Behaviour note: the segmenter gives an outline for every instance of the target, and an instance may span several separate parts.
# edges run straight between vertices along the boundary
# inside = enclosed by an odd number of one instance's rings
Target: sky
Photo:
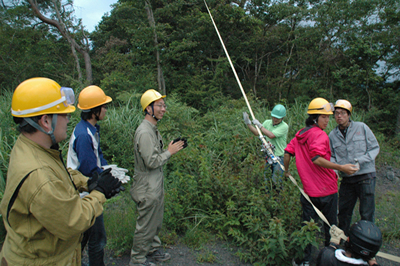
[[[112,8],[110,6],[119,0],[74,0],[75,14],[77,18],[82,18],[82,22],[86,29],[90,32],[94,31],[95,28],[101,20],[102,16],[107,12],[110,12]]]

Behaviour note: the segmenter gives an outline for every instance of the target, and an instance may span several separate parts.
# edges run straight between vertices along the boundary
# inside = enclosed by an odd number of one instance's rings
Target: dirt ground
[[[222,242],[218,242],[204,248],[215,256],[216,260],[212,263],[203,263],[197,262],[198,254],[201,254],[202,251],[193,250],[182,244],[178,244],[167,249],[165,251],[171,254],[171,260],[156,265],[160,266],[168,265],[181,266],[198,266],[196,265],[210,266],[222,265],[229,266],[247,266],[251,264],[241,262],[234,254],[237,250],[237,248],[230,246],[226,243]],[[379,168],[377,173],[376,194],[377,197],[391,190],[397,193],[400,191],[400,169],[394,169],[393,171],[394,177],[391,176],[387,177],[387,168],[384,166]],[[110,251],[108,251],[106,257],[106,266],[118,266],[129,265],[129,254],[125,254],[119,257],[114,257]],[[397,256],[400,256],[400,239],[388,242],[384,242],[380,251],[386,253]],[[378,263],[382,266],[400,266],[400,263],[377,257]],[[313,259],[310,265],[315,266],[315,261],[318,254],[318,249],[313,247]],[[87,257],[84,255],[84,262],[87,262]],[[377,217],[380,213],[376,213]]]
[[[204,251],[197,251],[189,248],[185,245],[180,244],[172,246],[166,249],[165,252],[168,252],[171,256],[171,260],[161,263],[157,263],[157,266],[196,266],[200,265],[205,266],[224,265],[229,266],[250,266],[251,264],[244,263],[239,260],[240,259],[233,254],[237,251],[237,248],[228,246],[226,243],[219,242],[203,247],[214,255],[216,259],[214,263],[198,263],[196,259],[200,253],[204,254]],[[119,257],[113,257],[111,252],[107,252],[105,260],[107,266],[122,266],[129,265],[130,258],[129,254],[125,254]],[[88,263],[87,262],[87,258],[88,257],[84,256],[84,262]]]

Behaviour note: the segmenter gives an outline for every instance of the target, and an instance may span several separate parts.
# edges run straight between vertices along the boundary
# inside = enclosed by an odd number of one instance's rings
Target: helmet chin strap
[[[152,114],[148,113],[146,109],[145,114],[148,115],[146,114],[151,115],[157,122],[161,119],[158,119],[154,114],[154,106],[155,105],[151,104],[152,112]]]
[[[316,118],[317,119],[312,120],[314,121],[314,125],[315,124],[320,128],[319,124],[318,123],[318,119],[320,115],[318,114]]]
[[[52,146],[57,144],[54,134],[54,130],[56,126],[57,122],[57,118],[58,116],[57,114],[53,114],[51,126],[51,130],[48,132],[47,132],[35,122],[29,117],[24,118],[24,121],[29,124],[33,127],[42,132],[50,136],[52,141]],[[23,124],[22,125],[23,127]]]

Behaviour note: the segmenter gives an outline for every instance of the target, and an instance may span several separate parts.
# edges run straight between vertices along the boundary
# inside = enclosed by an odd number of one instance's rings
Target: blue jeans
[[[354,183],[341,183],[339,191],[339,212],[338,216],[339,222],[339,227],[343,230],[346,235],[348,235],[352,217],[353,211],[358,198],[360,200],[359,209],[361,219],[369,221],[374,222],[375,202],[375,193],[376,177],[364,180]]]
[[[84,234],[81,246],[82,252],[88,241],[88,245],[89,265],[92,266],[104,266],[104,248],[106,244],[107,239],[106,238],[106,233],[105,229],[104,224],[103,214],[101,214],[96,220],[93,226],[87,230]]]
[[[271,164],[266,163],[266,168],[264,172],[264,178],[266,183],[266,187],[267,191],[271,190],[280,189],[282,186],[282,178],[284,171],[283,171],[281,166],[280,165],[281,164],[283,167],[283,157],[277,157],[277,159],[280,163],[280,164],[278,162]],[[270,166],[271,172],[271,177],[267,179],[268,166]]]

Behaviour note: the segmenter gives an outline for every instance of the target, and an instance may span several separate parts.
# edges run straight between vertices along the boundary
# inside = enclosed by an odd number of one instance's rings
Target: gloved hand
[[[347,241],[347,237],[342,230],[335,225],[332,225],[329,232],[331,236],[330,242],[334,243],[335,244],[340,245],[341,239],[344,239],[342,240]]]
[[[110,173],[111,169],[106,169],[108,170],[103,171],[99,176],[97,172],[94,173],[92,178],[98,179],[97,180],[97,184],[94,188],[94,190],[98,190],[98,191],[103,193],[107,199],[111,198],[119,192],[123,190],[126,190],[122,187],[122,183]]]
[[[99,175],[97,171],[94,171],[91,178],[89,178],[87,182],[89,194],[92,190],[94,190],[97,185],[97,183]],[[103,171],[108,173],[112,170],[110,169],[105,171]]]
[[[247,113],[248,112],[243,112],[243,118],[246,125],[250,125],[251,123],[249,116]]]
[[[128,170],[123,168],[121,168],[114,164],[110,164],[112,165],[103,165],[102,168],[105,169],[111,169],[111,174],[115,177],[119,179],[122,183],[128,183],[129,179],[130,181],[130,176],[126,175],[127,172],[128,174]]]
[[[255,119],[251,122],[253,122],[253,124],[260,128],[262,127],[262,124],[256,119]]]

